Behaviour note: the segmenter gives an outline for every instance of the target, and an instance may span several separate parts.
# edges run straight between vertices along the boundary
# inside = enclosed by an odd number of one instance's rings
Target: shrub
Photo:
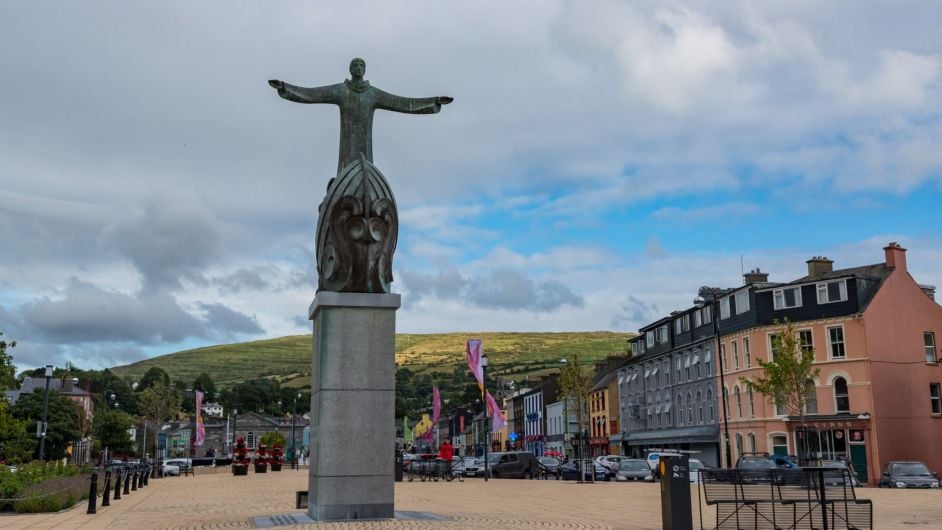
[[[56,512],[73,506],[79,501],[88,497],[89,481],[89,475],[76,475],[55,477],[40,483],[29,485],[22,490],[16,499],[12,499],[13,510],[19,513],[29,513]]]

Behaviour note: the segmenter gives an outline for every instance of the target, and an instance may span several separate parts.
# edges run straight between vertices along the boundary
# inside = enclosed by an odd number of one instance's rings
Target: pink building
[[[917,284],[906,269],[906,250],[894,242],[884,248],[885,258],[882,263],[834,271],[831,260],[818,256],[808,261],[808,275],[789,283],[769,283],[765,274],[747,273],[747,285],[732,291],[719,300],[721,348],[724,370],[721,384],[729,394],[728,420],[734,462],[742,452],[797,454],[800,422],[761,396],[750,393],[741,380],[755,378],[762,372],[754,359],[770,360],[772,338],[778,327],[773,321],[791,320],[802,341],[815,349],[815,366],[820,369],[806,413],[806,425],[814,430],[806,435],[812,458],[826,459],[849,458],[861,480],[875,485],[884,464],[892,460],[922,460],[934,471],[942,471],[942,368],[938,363],[942,333],[942,308],[934,299],[934,288]]]

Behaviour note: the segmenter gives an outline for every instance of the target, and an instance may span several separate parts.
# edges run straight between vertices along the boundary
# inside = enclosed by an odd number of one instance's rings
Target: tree
[[[80,416],[82,412],[76,403],[56,391],[50,390],[49,395],[45,449],[45,457],[52,459],[58,459],[65,456],[68,445],[80,437]],[[14,417],[25,422],[26,433],[31,436],[34,432],[37,422],[41,422],[43,417],[44,389],[36,389],[32,394],[20,395],[10,412]]]
[[[161,381],[157,381],[154,385],[140,392],[138,399],[138,410],[146,417],[152,419],[159,424],[162,422],[176,417],[180,410],[182,401],[182,394],[176,389]]]
[[[29,461],[37,446],[37,440],[29,432],[30,425],[24,420],[19,420],[12,416],[8,404],[0,398],[0,463],[15,464]]]
[[[194,382],[193,387],[194,389],[199,390],[205,393],[205,400],[213,400],[217,391],[216,387],[209,374],[204,372],[199,375]]]
[[[753,380],[740,377],[740,381],[749,389],[768,397],[774,404],[784,407],[788,415],[799,417],[802,431],[806,431],[806,412],[808,403],[814,395],[814,380],[820,373],[820,369],[814,367],[814,351],[812,347],[801,340],[793,324],[786,319],[782,324],[776,323],[779,327],[772,339],[772,359],[769,363],[757,357],[754,359],[762,369],[762,375]],[[799,444],[799,460],[805,457],[803,444]]]
[[[133,417],[126,413],[118,410],[114,410],[104,409],[97,412],[94,418],[92,428],[94,436],[100,442],[102,446],[109,447],[112,451],[121,452],[129,452],[133,446],[133,442],[127,431],[133,427]]]
[[[564,401],[564,420],[568,430],[569,407],[573,405],[576,409],[577,421],[580,431],[587,427],[588,415],[587,407],[591,378],[582,370],[578,353],[563,366],[560,373],[558,398]]]
[[[142,391],[154,386],[158,383],[162,383],[167,386],[170,386],[171,380],[166,371],[158,367],[152,367],[142,376],[139,382],[138,390]]]
[[[16,366],[13,364],[12,355],[6,352],[7,348],[12,348],[16,346],[16,341],[8,342],[0,339],[0,392],[7,390],[18,388],[18,383],[16,377]],[[0,332],[0,336],[2,336],[3,332]]]
[[[260,437],[260,442],[266,444],[270,448],[277,444],[278,445],[284,446],[285,442],[285,437],[280,433],[275,431],[271,431],[264,434]]]

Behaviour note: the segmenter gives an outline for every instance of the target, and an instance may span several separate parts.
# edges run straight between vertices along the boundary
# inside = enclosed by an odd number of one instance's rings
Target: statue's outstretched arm
[[[325,103],[338,104],[340,100],[338,92],[335,85],[308,88],[292,85],[279,80],[269,80],[269,84],[278,91],[279,96],[288,100],[301,103]]]
[[[437,113],[441,110],[441,106],[452,102],[454,98],[444,96],[421,98],[412,98],[400,96],[380,91],[380,96],[377,102],[377,108],[404,113],[423,114]]]

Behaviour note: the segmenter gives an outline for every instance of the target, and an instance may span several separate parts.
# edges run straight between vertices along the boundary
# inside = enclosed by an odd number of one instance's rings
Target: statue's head
[[[354,58],[350,63],[349,70],[351,75],[355,77],[364,77],[366,68],[365,61],[361,58]]]

